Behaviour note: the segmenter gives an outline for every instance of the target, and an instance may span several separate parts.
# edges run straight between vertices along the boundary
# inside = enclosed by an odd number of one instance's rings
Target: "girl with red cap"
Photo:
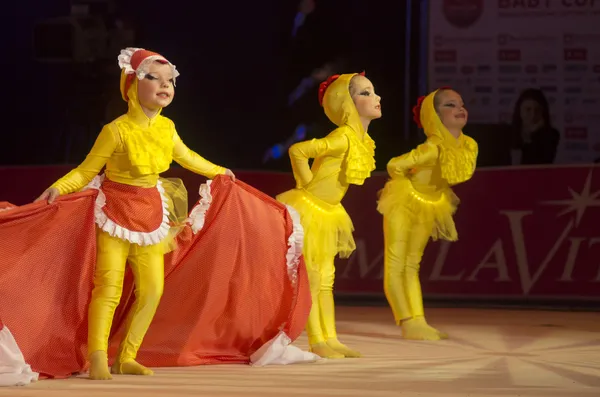
[[[88,350],[90,362],[90,378],[101,380],[111,379],[107,358],[108,339],[115,310],[121,298],[126,262],[130,263],[136,286],[136,300],[128,315],[125,335],[111,373],[120,374],[150,375],[154,372],[135,361],[136,355],[155,313],[162,295],[164,283],[164,254],[172,248],[170,243],[180,228],[174,227],[187,217],[187,195],[181,181],[159,179],[159,174],[168,170],[173,159],[187,169],[211,179],[220,174],[228,175],[235,180],[234,174],[229,170],[209,162],[188,148],[180,138],[172,121],[160,114],[172,101],[175,93],[175,82],[179,74],[175,66],[159,54],[139,48],[126,48],[118,57],[121,74],[121,95],[128,104],[128,112],[104,126],[86,159],[77,167],[46,190],[38,199],[52,202],[58,196],[86,189],[98,189],[94,216],[97,227],[97,255],[93,289],[88,316]],[[104,174],[97,174],[106,166]]]

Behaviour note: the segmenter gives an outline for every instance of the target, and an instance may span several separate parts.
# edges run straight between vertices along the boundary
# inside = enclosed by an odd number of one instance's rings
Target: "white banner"
[[[461,93],[469,111],[471,123],[484,123],[511,122],[515,104],[521,92],[527,88],[540,88],[549,100],[552,126],[562,133],[556,163],[574,163],[591,162],[600,156],[600,0],[430,0],[429,28],[429,85],[431,89],[446,85],[451,86]]]

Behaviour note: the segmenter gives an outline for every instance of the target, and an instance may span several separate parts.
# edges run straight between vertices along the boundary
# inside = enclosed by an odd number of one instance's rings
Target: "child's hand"
[[[231,178],[235,183],[236,179],[235,175],[231,170],[227,169],[224,174],[225,175],[231,177]]]
[[[44,191],[34,202],[43,201],[43,200],[47,200],[48,204],[51,204],[60,194],[57,188],[51,187]]]

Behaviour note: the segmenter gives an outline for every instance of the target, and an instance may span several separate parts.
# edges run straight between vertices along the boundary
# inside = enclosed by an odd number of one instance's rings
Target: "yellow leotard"
[[[459,201],[450,186],[466,181],[471,178],[475,169],[478,150],[476,142],[471,138],[463,134],[456,138],[451,135],[441,121],[434,107],[434,97],[437,91],[428,95],[423,102],[420,117],[427,138],[426,142],[410,152],[389,161],[387,168],[390,178],[381,193],[378,203],[378,211],[384,215],[384,289],[397,323],[403,325],[404,337],[411,339],[440,339],[446,335],[428,326],[424,319],[424,313],[419,276],[420,262],[429,238],[453,241],[458,239],[453,217]]]
[[[334,305],[332,292],[335,273],[334,256],[347,257],[355,250],[352,221],[340,203],[351,184],[361,185],[375,168],[374,154],[375,144],[363,127],[357,111],[349,92],[350,81],[355,74],[346,74],[341,76],[326,89],[323,105],[328,118],[339,127],[324,138],[298,143],[292,146],[289,151],[294,176],[296,180],[296,188],[278,195],[277,200],[292,207],[299,213],[305,236],[303,252],[308,269],[313,303],[307,326],[309,341],[314,352],[325,357],[349,357],[359,355],[338,342],[335,326]],[[311,168],[308,164],[311,158],[315,158]]]

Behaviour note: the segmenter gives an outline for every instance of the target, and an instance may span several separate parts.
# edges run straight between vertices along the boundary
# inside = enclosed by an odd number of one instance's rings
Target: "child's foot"
[[[345,357],[344,355],[334,350],[325,342],[321,342],[316,344],[310,345],[310,351],[315,354],[323,358],[332,359],[341,359]]]
[[[344,357],[349,358],[356,358],[361,357],[361,353],[358,352],[349,348],[343,344],[337,339],[334,338],[332,339],[327,340],[326,344],[332,349],[337,352],[344,355]]]
[[[135,375],[152,376],[154,372],[148,368],[140,364],[133,360],[129,361],[123,362],[116,361],[113,365],[111,369],[112,373],[116,374],[127,375]]]
[[[416,319],[422,319],[422,320],[425,324],[426,327],[439,335],[440,339],[447,339],[449,338],[448,334],[433,327],[429,325],[424,317],[419,317]]]
[[[445,334],[428,325],[423,317],[418,317],[416,318],[410,319],[402,322],[402,334],[404,339],[417,340],[427,340],[434,341],[448,338],[447,337]],[[445,338],[442,336],[446,336]]]
[[[90,355],[90,360],[89,379],[94,380],[111,380],[112,377],[108,369],[107,353],[103,351],[99,350],[94,352]]]
[[[438,330],[432,327],[439,335],[441,339],[449,339],[449,335],[445,332]]]

